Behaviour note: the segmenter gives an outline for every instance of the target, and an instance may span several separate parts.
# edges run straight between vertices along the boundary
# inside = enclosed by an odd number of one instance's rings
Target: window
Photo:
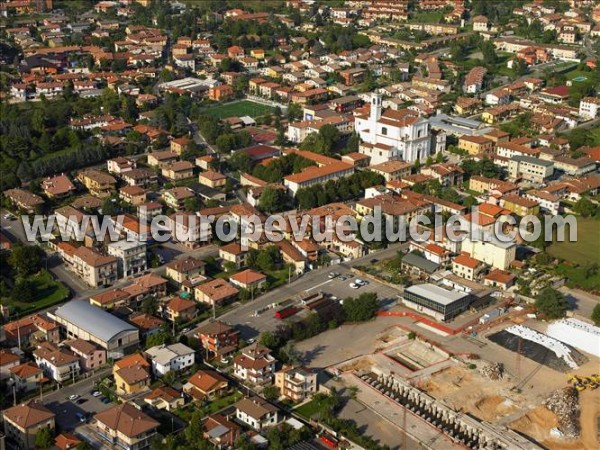
[[[382,134],[385,136],[387,136],[387,131],[388,131],[386,127],[382,127]]]

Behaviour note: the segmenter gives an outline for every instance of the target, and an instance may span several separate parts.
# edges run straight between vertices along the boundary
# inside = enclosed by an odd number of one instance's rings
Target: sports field
[[[202,112],[206,114],[221,119],[233,117],[249,116],[253,118],[260,116],[265,115],[274,111],[273,107],[248,100],[242,100],[240,101],[211,107]]]

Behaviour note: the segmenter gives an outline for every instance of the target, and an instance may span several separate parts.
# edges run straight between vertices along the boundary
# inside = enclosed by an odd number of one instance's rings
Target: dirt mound
[[[550,429],[558,427],[558,417],[546,408],[541,406],[532,410],[517,420],[509,424],[510,428],[530,436],[539,441],[545,440],[549,437]]]
[[[493,421],[516,410],[516,405],[509,400],[497,395],[484,397],[474,403],[475,411],[476,415],[487,421]]]

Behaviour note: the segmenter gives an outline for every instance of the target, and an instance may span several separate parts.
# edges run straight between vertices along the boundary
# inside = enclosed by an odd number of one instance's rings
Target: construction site
[[[570,319],[553,326],[537,321],[524,309],[508,310],[494,321],[484,321],[452,336],[440,337],[439,333],[426,333],[416,320],[398,319],[398,325],[390,325],[387,317],[364,353],[358,353],[328,369],[343,385],[356,388],[358,401],[395,427],[412,441],[431,449],[461,448],[530,449],[544,448],[559,449],[597,449],[600,445],[600,371],[598,356],[591,351],[594,343],[598,343],[598,328]],[[343,344],[344,338],[332,330],[341,344],[331,351],[348,355]],[[326,348],[322,356],[325,360],[331,356]],[[364,343],[367,339],[364,335],[359,342]],[[351,332],[358,334],[358,327]]]

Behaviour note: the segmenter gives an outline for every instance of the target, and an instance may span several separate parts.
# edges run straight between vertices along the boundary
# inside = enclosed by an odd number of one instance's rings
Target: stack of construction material
[[[485,376],[491,380],[498,380],[503,377],[504,369],[503,364],[498,362],[494,363],[487,364],[481,367],[481,373]]]
[[[557,390],[543,403],[545,407],[557,415],[559,423],[559,430],[568,438],[577,438],[580,434],[580,412],[577,391],[571,387]]]

